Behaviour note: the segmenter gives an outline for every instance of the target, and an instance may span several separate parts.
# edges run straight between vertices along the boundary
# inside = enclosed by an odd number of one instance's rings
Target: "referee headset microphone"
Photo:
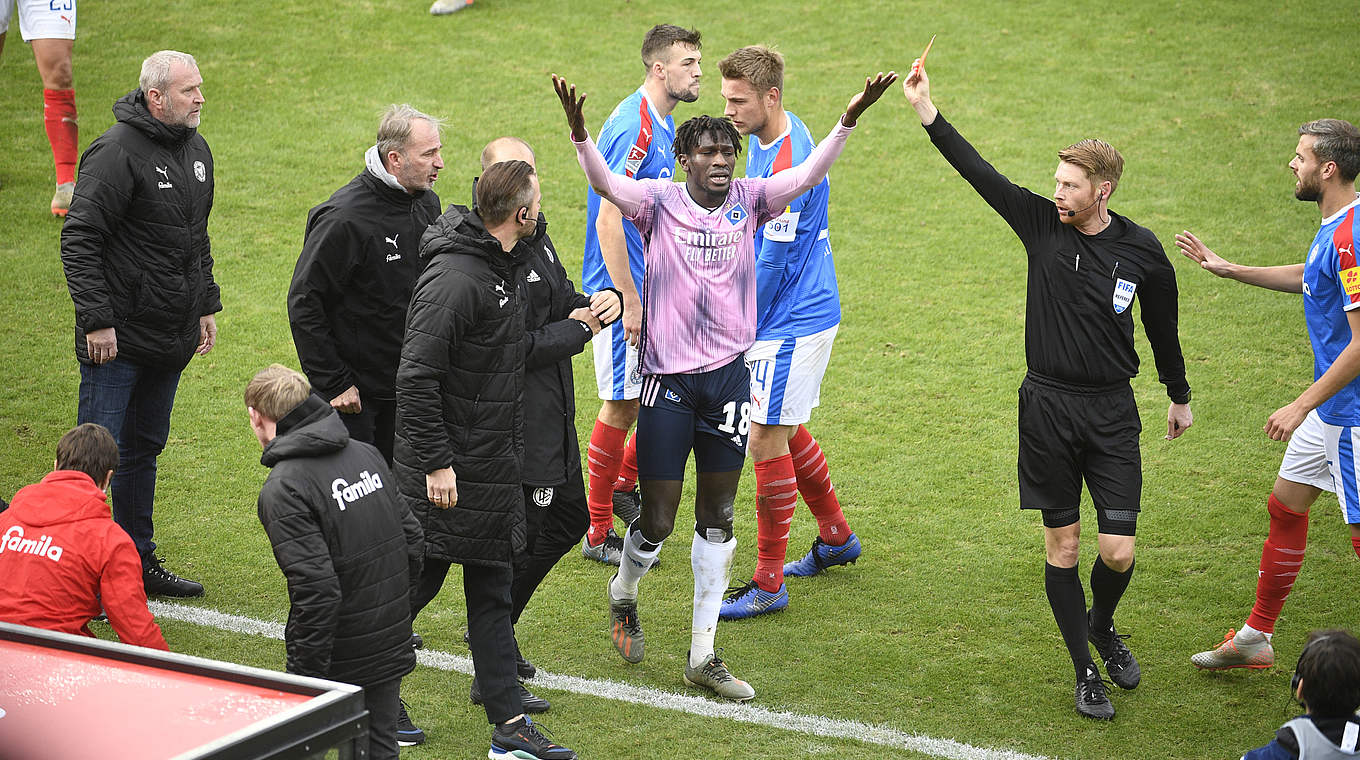
[[[1065,210],[1061,213],[1070,218],[1074,217],[1081,213],[1083,213],[1096,205],[1106,197],[1102,190],[1096,199],[1090,204],[1082,209],[1074,211],[1072,210]]]

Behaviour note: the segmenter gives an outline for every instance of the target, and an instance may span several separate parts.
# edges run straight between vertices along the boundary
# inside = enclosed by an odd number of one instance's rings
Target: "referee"
[[[1139,359],[1133,344],[1132,300],[1138,296],[1144,330],[1153,349],[1159,376],[1171,400],[1166,439],[1178,438],[1192,423],[1190,395],[1177,333],[1177,292],[1174,271],[1158,239],[1148,230],[1107,209],[1119,181],[1124,159],[1105,142],[1088,138],[1060,151],[1053,196],[1049,199],[1014,184],[988,164],[940,114],[930,99],[928,78],[918,62],[903,83],[904,91],[937,149],[1019,236],[1027,254],[1026,355],[1028,371],[1019,391],[1019,494],[1022,508],[1042,510],[1046,559],[1044,588],[1076,672],[1076,710],[1086,717],[1109,720],[1115,713],[1086,642],[1094,644],[1113,683],[1128,690],[1139,684],[1140,667],[1113,626],[1113,613],[1132,576],[1136,527],[1142,482],[1139,440],[1141,425],[1129,381],[1137,372]],[[1097,511],[1099,554],[1089,575],[1093,601],[1088,612],[1078,570],[1081,483],[1084,478]]]

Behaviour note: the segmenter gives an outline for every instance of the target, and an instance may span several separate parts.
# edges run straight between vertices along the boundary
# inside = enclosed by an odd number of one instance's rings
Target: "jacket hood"
[[[328,455],[343,450],[349,441],[349,433],[335,410],[320,396],[313,394],[278,421],[276,429],[276,437],[264,447],[260,463],[271,468],[285,459]]]
[[[37,527],[78,521],[101,517],[112,519],[110,507],[106,500],[106,494],[98,488],[90,476],[83,472],[71,470],[57,470],[47,475],[40,483],[27,486],[17,492],[9,509],[4,514],[18,522]]]
[[[427,228],[421,239],[420,254],[423,259],[429,260],[440,254],[459,253],[485,258],[495,270],[519,264],[523,261],[526,253],[519,244],[510,252],[503,251],[499,240],[489,233],[478,215],[466,207],[452,204],[448,210]]]
[[[176,145],[186,142],[196,134],[196,128],[179,125],[167,125],[150,114],[144,94],[140,89],[134,89],[114,103],[113,112],[117,121],[125,123],[148,135],[152,139],[158,143]]]

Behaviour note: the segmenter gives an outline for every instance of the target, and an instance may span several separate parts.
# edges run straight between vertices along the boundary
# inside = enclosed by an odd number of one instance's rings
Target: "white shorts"
[[[833,344],[838,329],[837,325],[810,336],[777,340],[756,341],[746,353],[746,363],[751,376],[752,422],[767,425],[800,425],[810,419],[812,409],[820,404],[820,386],[830,359]]]
[[[36,39],[75,39],[76,21],[76,0],[0,0],[0,33],[6,32],[17,1],[20,28],[22,39],[27,42]]]
[[[592,341],[597,388],[599,399],[607,401],[639,399],[642,382],[637,349],[627,343],[621,318],[604,329],[607,334],[599,334]]]
[[[1322,421],[1316,411],[1312,411],[1292,434],[1279,471],[1279,478],[1336,493],[1341,506],[1344,520],[1347,524],[1360,524],[1360,490],[1358,486],[1356,452],[1360,445],[1360,428],[1331,425]]]

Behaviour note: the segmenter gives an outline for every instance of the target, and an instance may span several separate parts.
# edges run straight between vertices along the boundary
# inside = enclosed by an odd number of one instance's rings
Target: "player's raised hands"
[[[1219,256],[1210,249],[1192,233],[1188,231],[1183,231],[1175,235],[1175,243],[1179,250],[1188,258],[1200,265],[1200,267],[1220,277],[1228,277],[1232,263]]]
[[[891,71],[886,74],[880,72],[874,77],[870,78],[866,77],[864,90],[852,97],[842,118],[842,123],[846,128],[854,127],[858,119],[872,104],[876,102],[889,87],[897,80],[896,72]]]
[[[583,105],[587,95],[581,94],[578,98],[575,85],[568,83],[565,79],[553,74],[552,79],[554,87],[564,110],[571,133],[572,139],[577,142],[584,141],[588,136],[585,126],[583,111]]]

